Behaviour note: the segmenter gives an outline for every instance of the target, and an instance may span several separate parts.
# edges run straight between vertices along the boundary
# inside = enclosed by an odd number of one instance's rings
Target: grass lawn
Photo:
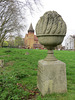
[[[47,50],[30,50],[24,49],[8,48],[0,48],[0,59],[4,59],[4,61],[5,63],[3,68],[0,68],[0,100],[75,100],[75,51],[54,51],[54,55],[60,60],[66,63],[66,67],[67,81],[67,89],[68,89],[67,93],[61,94],[56,94],[46,95],[43,97],[40,92],[37,88],[37,72],[38,64],[38,60],[45,58],[47,54]]]

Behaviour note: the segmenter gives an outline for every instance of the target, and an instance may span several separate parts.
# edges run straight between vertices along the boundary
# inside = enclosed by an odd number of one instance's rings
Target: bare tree
[[[15,37],[15,44],[14,42],[15,47],[20,47],[24,46],[24,41],[21,35],[19,35]]]
[[[31,0],[33,1],[29,0],[25,0],[23,3],[21,0],[0,0],[0,43],[2,47],[3,42],[6,37],[7,33],[18,31],[18,32],[25,27],[26,23],[22,22],[25,21],[26,16],[23,15],[26,14],[26,13],[28,9],[31,14],[34,9],[34,5],[36,4],[37,6],[39,4],[39,0]]]

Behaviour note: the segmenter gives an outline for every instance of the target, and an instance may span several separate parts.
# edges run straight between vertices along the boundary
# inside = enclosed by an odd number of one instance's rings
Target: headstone
[[[54,47],[55,47],[60,44],[61,44],[63,40],[66,33],[66,25],[63,19],[62,18],[57,12],[53,11],[48,11],[50,12],[47,12],[41,17],[36,26],[36,32],[39,42],[43,45],[48,49],[48,54],[46,58],[42,60],[41,59],[38,63],[38,69],[37,84],[38,89],[39,89],[44,97],[45,94],[58,93],[62,93],[67,92],[67,86],[66,71],[66,65],[65,63],[60,61],[56,59],[53,53],[53,51]]]
[[[0,59],[0,67],[3,67],[4,65],[4,60],[2,59]]]
[[[25,55],[29,55],[28,51],[27,53],[26,51]]]

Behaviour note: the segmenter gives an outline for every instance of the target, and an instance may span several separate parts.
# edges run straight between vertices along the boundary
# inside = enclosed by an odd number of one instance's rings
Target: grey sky
[[[28,24],[27,29],[29,27],[30,23],[32,23],[35,30],[35,28],[36,24],[39,19],[45,12],[50,10],[53,11],[53,10],[58,12],[62,17],[66,23],[67,25],[67,36],[71,34],[75,34],[75,0],[40,0],[43,6],[43,7],[38,8],[41,10],[37,11],[35,9],[36,13],[35,12],[32,16],[28,15],[27,17],[28,19],[28,23],[27,26]]]

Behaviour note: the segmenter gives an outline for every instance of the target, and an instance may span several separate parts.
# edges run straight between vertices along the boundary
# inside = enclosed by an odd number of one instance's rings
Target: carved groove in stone
[[[48,35],[46,34],[53,35],[65,35],[66,33],[66,25],[64,21],[60,15],[55,11],[51,11],[47,12],[41,17],[36,26],[36,32],[37,36],[43,34],[43,35],[45,34]]]

